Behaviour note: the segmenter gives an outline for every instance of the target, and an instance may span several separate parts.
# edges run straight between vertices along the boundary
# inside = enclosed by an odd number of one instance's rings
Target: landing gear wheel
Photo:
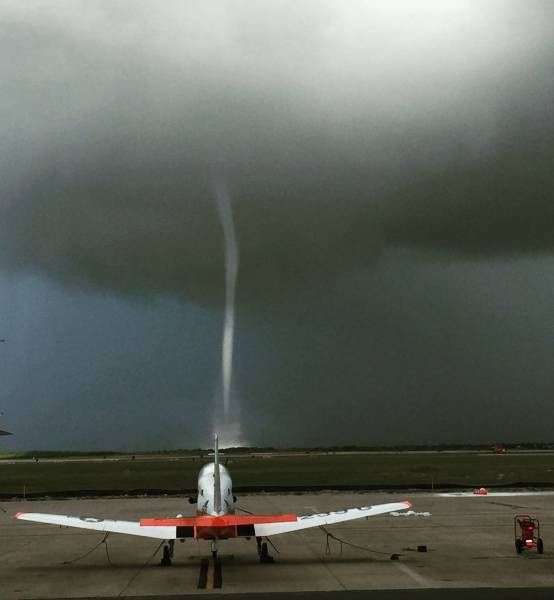
[[[515,542],[516,553],[521,554],[523,549],[523,544],[521,539],[516,539]]]
[[[260,563],[274,563],[274,559],[270,554],[269,555],[267,542],[263,542],[261,545],[260,553],[259,558],[260,556]]]
[[[537,551],[539,554],[543,554],[544,552],[544,546],[542,538],[538,538],[537,543]]]
[[[274,558],[269,555],[267,542],[262,542],[262,537],[256,537],[257,549],[260,563],[274,563]]]
[[[164,545],[163,550],[163,555],[160,564],[163,567],[167,567],[171,566],[172,563],[171,558],[172,553],[169,545]]]

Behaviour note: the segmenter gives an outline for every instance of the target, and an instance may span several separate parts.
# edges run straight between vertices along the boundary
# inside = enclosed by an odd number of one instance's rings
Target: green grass
[[[237,456],[227,460],[235,488],[280,486],[290,488],[315,486],[344,487],[404,486],[457,485],[465,487],[537,483],[554,485],[554,455],[494,454],[406,454],[390,454],[280,455],[268,457]],[[27,494],[90,491],[106,491],[127,492],[139,490],[161,490],[169,492],[195,488],[198,470],[207,460],[189,457],[176,460],[161,459],[153,460],[123,460],[98,462],[23,462],[12,464],[0,464],[0,494],[22,494],[24,486]]]
[[[0,460],[21,459],[50,458],[99,458],[122,455],[121,453],[108,451],[107,452],[93,451],[78,452],[50,451],[20,451],[22,452],[0,453]]]

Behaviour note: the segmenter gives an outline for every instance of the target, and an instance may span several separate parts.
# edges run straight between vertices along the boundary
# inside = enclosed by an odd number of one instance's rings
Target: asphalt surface
[[[219,545],[221,568],[219,575],[211,560],[206,568],[205,587],[199,587],[202,565],[210,554],[209,543],[189,540],[176,546],[173,567],[159,567],[158,541],[112,534],[104,545],[100,533],[18,521],[10,517],[18,510],[129,519],[190,513],[192,508],[184,498],[116,498],[3,502],[4,512],[0,512],[0,600],[76,598],[110,599],[115,597],[186,598],[192,595],[211,593],[212,597],[229,594],[254,600],[278,593],[300,600],[378,598],[386,600],[455,598],[477,600],[554,599],[554,503],[551,495],[468,497],[442,497],[418,492],[410,496],[415,516],[382,516],[328,527],[330,532],[347,543],[328,538],[319,528],[272,538],[280,552],[273,551],[275,564],[259,565],[254,540],[226,540]],[[320,493],[316,494],[262,494],[240,497],[239,504],[245,509],[262,514],[282,512],[311,513],[405,499],[397,494]],[[529,552],[518,557],[514,550],[513,519],[514,513],[530,513],[540,518],[545,555]],[[428,552],[417,552],[419,545],[426,545]],[[399,554],[399,560],[391,560],[391,554]]]
[[[415,600],[551,600],[554,596],[554,588],[514,588],[510,589],[500,588],[461,588],[457,589],[399,590],[352,591],[281,593],[243,594],[211,594],[209,599],[214,600],[245,599],[243,600],[264,600],[268,598],[273,600]],[[197,599],[198,595],[170,596],[142,596],[126,597],[132,600],[185,600]],[[97,597],[84,600],[108,600],[109,597]]]

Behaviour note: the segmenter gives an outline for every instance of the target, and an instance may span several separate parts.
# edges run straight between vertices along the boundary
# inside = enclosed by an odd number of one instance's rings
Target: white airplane
[[[218,439],[215,435],[214,462],[204,465],[198,475],[197,516],[187,517],[180,515],[174,518],[143,518],[138,521],[110,520],[92,517],[20,512],[15,515],[17,519],[62,526],[133,535],[166,540],[161,561],[162,566],[169,566],[173,557],[175,540],[183,541],[187,538],[210,540],[213,559],[217,559],[217,541],[232,538],[256,538],[259,559],[261,563],[273,562],[273,557],[269,556],[267,542],[263,542],[264,537],[332,524],[409,509],[412,505],[409,501],[397,502],[301,516],[294,514],[255,515],[251,514],[236,514],[235,499],[232,490],[232,481],[227,468],[219,463]]]

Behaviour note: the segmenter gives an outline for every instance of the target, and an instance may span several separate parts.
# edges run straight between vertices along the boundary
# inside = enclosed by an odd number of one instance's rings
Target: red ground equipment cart
[[[521,554],[524,549],[530,550],[536,548],[537,552],[541,555],[544,551],[543,539],[540,536],[540,524],[539,520],[529,515],[519,514],[514,516],[514,530],[515,546],[517,554]]]

